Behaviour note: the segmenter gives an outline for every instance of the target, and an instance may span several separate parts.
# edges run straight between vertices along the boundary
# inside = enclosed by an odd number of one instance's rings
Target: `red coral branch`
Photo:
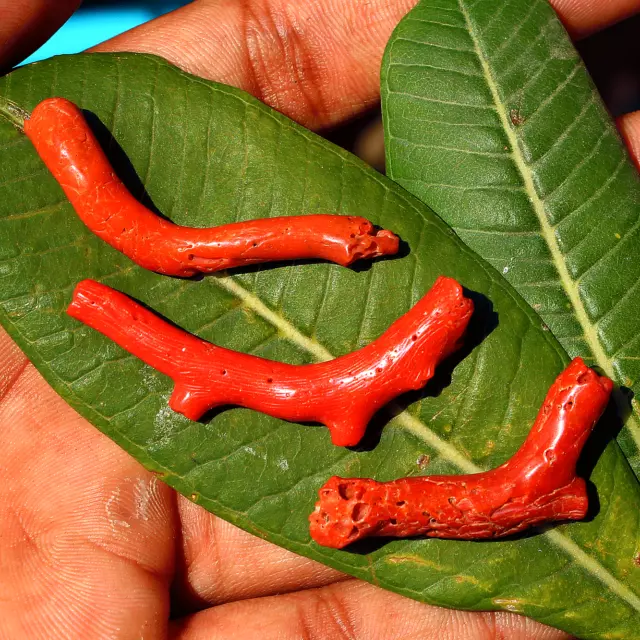
[[[552,385],[528,437],[518,452],[500,467],[484,473],[456,476],[413,477],[382,483],[369,479],[345,479],[333,476],[319,491],[320,499],[310,517],[312,539],[325,546],[341,548],[357,540],[370,536],[404,537],[421,535],[443,538],[473,539],[503,537],[542,523],[585,518],[588,504],[584,480],[576,476],[576,463],[587,438],[607,405],[613,383],[586,366],[581,358],[576,358]]]
[[[175,388],[170,400],[170,407],[195,421],[208,410],[221,405],[237,405],[254,409],[285,420],[300,422],[310,421],[325,424],[330,430],[333,443],[342,446],[355,445],[360,441],[373,414],[398,395],[423,386],[433,376],[436,365],[456,349],[473,312],[473,303],[463,295],[462,287],[453,279],[440,277],[429,292],[408,312],[392,324],[384,334],[364,348],[328,362],[305,365],[285,364],[230,350],[208,343],[169,324],[126,296],[96,281],[86,280],[77,285],[68,314],[99,331],[148,364],[174,380]]]
[[[387,230],[376,231],[371,222],[361,217],[333,215],[311,215],[261,219],[202,229],[178,226],[157,216],[134,198],[116,175],[81,112],[74,104],[63,98],[51,98],[40,103],[25,122],[24,129],[47,167],[61,186],[78,215],[91,231],[142,267],[162,274],[188,277],[200,272],[209,273],[224,269],[273,261],[304,259],[323,259],[346,266],[357,260],[397,254],[399,238]]]

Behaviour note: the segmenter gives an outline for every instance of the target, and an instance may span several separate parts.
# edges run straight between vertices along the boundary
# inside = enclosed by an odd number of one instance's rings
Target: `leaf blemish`
[[[519,599],[493,598],[492,602],[498,606],[512,612],[516,612],[521,610],[521,603]]]
[[[514,126],[520,126],[525,123],[525,119],[520,113],[520,109],[511,109],[509,114],[511,122]]]

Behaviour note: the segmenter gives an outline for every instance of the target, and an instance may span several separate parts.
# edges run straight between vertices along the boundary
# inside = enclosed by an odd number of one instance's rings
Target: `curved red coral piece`
[[[323,259],[348,267],[353,261],[397,254],[399,238],[388,230],[376,230],[371,222],[362,217],[325,214],[269,218],[234,223],[211,228],[195,228],[176,225],[156,215],[135,199],[116,175],[78,106],[63,98],[49,98],[38,104],[24,125],[24,130],[53,176],[58,181],[78,215],[92,232],[142,267],[166,275],[188,277],[200,272],[205,273],[266,262],[305,259]]]

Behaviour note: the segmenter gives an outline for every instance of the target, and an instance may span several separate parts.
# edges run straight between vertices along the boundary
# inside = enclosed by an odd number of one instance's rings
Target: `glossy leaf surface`
[[[631,405],[627,390],[618,391],[616,399],[626,423],[617,439],[638,476],[640,466],[640,294],[640,179],[567,33],[546,0],[504,0],[423,0],[399,25],[388,44],[383,65],[382,87],[388,175],[440,214],[470,247],[493,265],[535,309],[571,356],[581,355],[635,395]]]
[[[205,226],[255,217],[332,211],[364,216],[397,232],[409,246],[409,254],[355,271],[328,264],[285,265],[193,280],[163,277],[141,269],[86,230],[20,130],[0,117],[0,320],[52,385],[75,408],[144,464],[197,503],[247,530],[290,549],[410,597],[453,608],[516,610],[588,638],[630,638],[637,627],[640,587],[637,566],[640,492],[615,441],[601,449],[614,422],[602,421],[586,471],[598,490],[593,519],[516,540],[493,543],[432,540],[398,540],[355,551],[332,551],[311,543],[307,519],[321,484],[332,474],[390,479],[406,475],[470,472],[498,465],[519,447],[551,382],[567,362],[567,356],[536,315],[501,276],[469,250],[430,209],[354,157],[300,127],[240,91],[189,76],[158,59],[146,56],[98,54],[55,59],[18,70],[0,81],[0,96],[28,110],[44,97],[61,94],[88,110],[119,171],[142,198],[136,175],[160,212],[178,223]],[[478,309],[467,346],[421,395],[406,399],[403,414],[376,419],[360,452],[333,447],[325,428],[287,423],[244,409],[221,410],[204,422],[191,422],[166,407],[172,383],[97,333],[64,315],[74,284],[90,276],[131,295],[185,329],[220,345],[293,363],[328,359],[368,343],[425,293],[439,274],[451,275],[475,293]]]

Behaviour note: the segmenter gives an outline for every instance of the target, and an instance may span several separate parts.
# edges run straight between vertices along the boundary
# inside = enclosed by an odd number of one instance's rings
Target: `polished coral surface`
[[[438,364],[458,347],[473,312],[473,302],[465,297],[461,286],[452,278],[440,277],[428,293],[412,308],[392,324],[378,339],[361,349],[327,362],[304,365],[293,365],[269,360],[216,346],[173,326],[125,295],[95,281],[85,280],[77,285],[68,313],[107,336],[154,368],[172,378],[176,384],[170,400],[170,407],[195,421],[210,409],[223,405],[237,405],[250,408],[282,419],[299,422],[319,422],[329,427],[333,444],[344,446],[355,445],[360,441],[373,414],[400,394],[424,386],[433,375]]]
[[[399,238],[387,230],[376,230],[371,222],[362,217],[325,214],[267,218],[235,223],[209,228],[195,228],[176,225],[156,215],[133,197],[115,173],[79,108],[65,98],[50,98],[38,104],[24,124],[24,130],[49,170],[61,186],[78,215],[91,231],[142,267],[162,274],[184,277],[265,262],[304,259],[323,259],[347,266],[357,260],[396,254],[399,247]]]

